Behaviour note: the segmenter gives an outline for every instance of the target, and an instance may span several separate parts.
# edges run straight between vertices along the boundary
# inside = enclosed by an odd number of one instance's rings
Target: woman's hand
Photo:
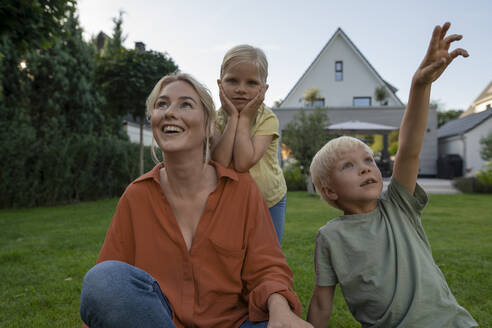
[[[229,117],[234,116],[239,116],[239,112],[232,102],[227,96],[224,90],[220,80],[216,80],[219,87],[219,94],[222,107],[226,113]]]
[[[265,94],[268,88],[268,85],[263,85],[260,89],[258,93],[253,99],[249,101],[241,111],[239,116],[244,116],[248,118],[248,119],[252,119],[255,116],[258,109],[260,107],[264,100]]]
[[[269,316],[269,320],[267,328],[314,328],[311,324],[303,320],[293,313],[285,298],[279,294],[272,294],[268,300]]]
[[[428,85],[437,80],[442,73],[453,60],[455,58],[460,55],[467,58],[469,55],[467,51],[461,48],[458,48],[449,53],[450,44],[451,43],[462,39],[462,35],[453,34],[446,37],[446,34],[451,24],[447,22],[441,26],[435,26],[430,43],[426,54],[421,64],[414,75],[414,83],[422,85]]]

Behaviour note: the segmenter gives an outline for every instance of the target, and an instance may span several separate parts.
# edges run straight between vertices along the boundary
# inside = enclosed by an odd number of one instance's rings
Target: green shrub
[[[459,190],[465,193],[492,193],[492,163],[488,162],[483,169],[478,171],[475,176],[455,178],[453,181],[453,185]]]
[[[297,164],[285,164],[283,171],[287,186],[288,191],[306,190],[306,181],[304,176],[301,171],[300,165],[296,163]]]

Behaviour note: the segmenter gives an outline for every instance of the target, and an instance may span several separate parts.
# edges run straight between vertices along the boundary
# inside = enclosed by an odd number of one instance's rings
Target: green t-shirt
[[[413,196],[393,178],[387,190],[379,199],[377,208],[368,213],[342,216],[330,221],[319,230],[316,240],[315,259],[316,284],[320,286],[332,286],[339,284],[352,315],[365,327],[474,327],[478,325],[468,312],[458,304],[433,258],[429,242],[421,224],[421,213],[428,200],[425,191],[417,184]]]

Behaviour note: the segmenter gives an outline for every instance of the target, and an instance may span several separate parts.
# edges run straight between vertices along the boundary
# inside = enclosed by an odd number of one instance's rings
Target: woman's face
[[[161,91],[154,106],[151,120],[153,135],[161,150],[165,153],[178,152],[196,150],[203,151],[203,144],[206,137],[205,128],[205,121],[204,110],[198,95],[191,85],[183,81],[175,81],[165,86]]]

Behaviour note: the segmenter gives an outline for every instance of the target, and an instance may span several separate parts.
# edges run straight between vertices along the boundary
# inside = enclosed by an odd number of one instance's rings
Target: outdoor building
[[[469,107],[460,117],[461,118],[472,114],[481,112],[486,110],[492,108],[492,80],[487,86],[473,102]]]
[[[382,134],[386,138],[389,132],[399,127],[405,110],[405,106],[396,94],[397,89],[385,80],[381,76],[344,32],[339,27],[311,64],[289,92],[278,108],[273,109],[279,120],[280,136],[287,125],[299,111],[304,111],[308,114],[314,111],[314,107],[321,107],[327,114],[331,125],[336,127],[327,127],[328,133],[339,134]],[[420,164],[419,175],[424,176],[435,176],[437,172],[437,113],[436,109],[430,109],[426,132],[420,158]],[[313,88],[319,89],[319,99],[313,102],[306,102],[303,96],[306,91]],[[383,96],[376,97],[377,89]],[[341,131],[340,126],[346,131]]]
[[[489,108],[484,111],[468,115],[455,120],[449,121],[438,129],[438,138],[439,154],[440,158],[446,158],[446,156],[457,155],[462,159],[462,175],[473,175],[477,170],[481,169],[485,161],[481,158],[480,153],[481,148],[480,139],[488,135],[492,130],[492,108]]]
[[[124,129],[126,132],[131,142],[139,144],[140,142],[140,126],[138,118],[135,121],[129,114],[123,122]],[[146,120],[144,124],[143,131],[143,140],[144,146],[151,146],[152,140],[152,132],[151,128],[150,123]]]

